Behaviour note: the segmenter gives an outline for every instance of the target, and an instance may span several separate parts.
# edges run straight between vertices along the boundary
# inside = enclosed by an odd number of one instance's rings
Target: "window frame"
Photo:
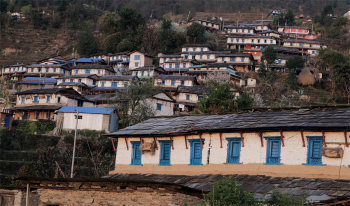
[[[160,144],[160,155],[159,162],[158,166],[171,166],[171,141],[169,140],[158,140],[158,141]],[[164,154],[165,146],[169,147],[169,160],[165,159],[162,158],[164,158]],[[168,161],[168,163],[165,162]]]
[[[140,60],[140,55],[135,55],[134,58],[134,60]]]
[[[263,164],[265,165],[282,165],[284,164],[280,162],[281,160],[281,137],[279,136],[273,136],[271,137],[264,137],[267,141],[266,159],[266,163]],[[271,147],[272,142],[273,142],[277,141],[279,145],[278,146],[278,163],[273,163],[269,162],[272,160],[269,158],[275,158],[271,156],[273,155],[272,154]]]
[[[321,152],[323,145],[323,137],[321,136],[307,136],[308,143],[308,147],[307,154],[306,164],[302,164],[302,165],[319,166],[326,166],[326,164],[322,164],[322,156]],[[319,152],[319,158],[317,158],[318,159],[320,160],[320,164],[310,164],[311,160],[311,158],[316,159],[311,156],[311,153],[310,155],[313,145],[313,143],[317,141],[319,141],[321,145]]]
[[[139,141],[130,141],[130,142],[132,145],[132,151],[131,164],[129,165],[143,166],[142,163],[142,152],[140,151],[139,150],[140,154],[140,164],[135,164],[135,159],[137,158],[135,158],[137,151],[136,149],[135,151],[136,146],[138,145],[140,148],[141,142]]]
[[[161,111],[162,107],[162,104],[160,103],[156,103],[156,109],[157,111]]]
[[[190,95],[188,94],[186,94],[186,100],[190,100]]]
[[[46,103],[50,103],[51,99],[51,97],[52,96],[48,95],[47,94]]]
[[[161,85],[165,85],[165,81],[167,80],[161,80]]]
[[[233,138],[226,138],[227,142],[228,140],[227,156],[226,163],[223,164],[242,164],[244,163],[240,163],[241,147],[241,142],[242,142],[241,138],[235,138],[231,137]],[[235,144],[233,143],[238,143],[239,145],[239,153],[238,157],[235,158],[238,158],[238,162],[234,163],[235,162],[229,162],[229,158],[232,158],[230,157],[232,156],[228,155],[232,153],[232,148],[231,144]]]
[[[203,165],[202,162],[203,158],[203,154],[202,150],[203,150],[201,146],[200,139],[188,139],[188,140],[190,143],[191,148],[190,155],[190,164],[187,164],[193,166],[198,166]],[[201,160],[199,164],[198,163],[194,163],[194,146],[195,144],[199,144],[200,146],[200,160]],[[203,144],[205,140],[205,139],[202,138]]]

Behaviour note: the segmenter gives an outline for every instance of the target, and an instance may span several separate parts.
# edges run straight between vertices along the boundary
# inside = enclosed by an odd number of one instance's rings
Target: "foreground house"
[[[93,130],[114,132],[118,130],[118,126],[119,122],[117,111],[115,108],[104,108],[84,107],[80,107],[64,106],[57,111],[57,118],[63,117],[63,130],[74,130],[76,125],[76,121],[75,117],[79,108],[79,116],[82,116],[78,123],[77,129],[80,130],[88,129],[89,130]]]
[[[328,46],[326,43],[314,41],[305,40],[289,39],[284,39],[283,42],[283,47],[293,48],[297,48],[300,52],[309,54],[310,56],[314,56],[318,54],[318,50],[323,48],[327,48]]]
[[[90,90],[93,93],[110,92],[114,92],[120,89],[125,89],[130,85],[132,81],[137,81],[138,79],[138,77],[131,75],[106,75],[101,77],[100,77],[97,82],[97,87],[94,88]]]
[[[16,93],[17,97],[17,102],[15,107],[11,108],[15,113],[15,119],[26,119],[30,120],[37,119],[55,119],[54,112],[64,106],[68,106],[83,107],[93,106],[90,100],[89,101],[72,88],[53,88],[51,89],[38,89],[28,90]]]
[[[132,126],[106,135],[119,139],[115,171],[110,174],[132,171],[136,173],[155,173],[184,175],[193,174],[238,174],[261,175],[284,177],[290,176],[302,178],[318,178],[345,179],[350,180],[350,162],[349,135],[347,131],[350,123],[343,120],[349,118],[350,108],[340,108],[306,109],[287,111],[271,111],[267,112],[254,110],[234,114],[187,116],[163,118],[153,118]],[[152,143],[156,149],[154,153],[147,150],[140,151],[141,145]]]

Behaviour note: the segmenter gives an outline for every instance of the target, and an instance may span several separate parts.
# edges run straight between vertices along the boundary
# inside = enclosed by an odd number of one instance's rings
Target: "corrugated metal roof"
[[[54,78],[48,78],[40,77],[42,78],[38,77],[27,77],[23,78],[23,81],[30,80],[39,80],[44,81],[42,80],[49,81],[56,81],[54,82],[58,81]]]
[[[76,113],[77,111],[77,109],[79,109],[79,113],[99,114],[109,114],[111,113],[116,109],[112,108],[103,108],[85,107],[77,107],[65,106],[63,107],[56,112],[69,113]]]
[[[89,63],[98,62],[102,60],[102,58],[81,58],[77,60],[74,62],[81,63]]]

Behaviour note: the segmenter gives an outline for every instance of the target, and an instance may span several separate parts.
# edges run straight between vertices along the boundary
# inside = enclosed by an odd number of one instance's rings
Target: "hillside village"
[[[317,15],[294,15],[291,10],[279,9],[264,13],[225,15],[218,16],[214,13],[189,15],[180,20],[152,19],[139,24],[135,23],[141,14],[128,8],[123,11],[136,18],[135,22],[120,21],[123,17],[122,10],[117,20],[115,13],[107,12],[98,20],[99,30],[81,30],[76,46],[68,47],[68,56],[57,52],[44,58],[30,59],[16,55],[17,59],[5,57],[3,61],[16,63],[4,64],[0,71],[0,155],[0,164],[0,205],[218,205],[224,205],[214,194],[213,188],[217,188],[217,182],[231,180],[237,182],[245,195],[237,205],[267,205],[268,198],[276,193],[286,195],[297,202],[288,205],[350,205],[350,156],[349,143],[350,91],[347,86],[350,82],[350,63],[348,39],[350,11],[339,17],[325,8]],[[20,169],[8,160],[14,150],[22,150]],[[331,34],[327,28],[326,20],[332,22],[330,27],[340,34]],[[24,13],[17,12],[12,15],[24,22]],[[185,31],[186,38],[176,39],[179,32]],[[92,9],[90,5],[84,4],[84,9]],[[121,23],[129,24],[122,29]]]

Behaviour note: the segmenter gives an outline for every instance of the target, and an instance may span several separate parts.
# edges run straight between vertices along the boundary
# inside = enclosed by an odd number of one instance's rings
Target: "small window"
[[[31,68],[31,72],[34,72],[34,68]]]
[[[73,82],[73,79],[70,79],[70,82]]]
[[[196,48],[193,48],[193,51],[196,51]]]
[[[207,59],[210,59],[210,55],[207,55]]]
[[[84,101],[82,100],[77,100],[77,107],[83,107],[83,105]]]
[[[60,103],[61,97],[57,97],[57,103]]]
[[[236,42],[239,42],[239,40],[240,39],[236,38]]]
[[[138,76],[138,72],[135,72],[135,75]]]
[[[186,68],[186,63],[183,63],[183,68]]]
[[[161,103],[157,103],[157,110],[161,111],[162,105]]]
[[[232,31],[234,30],[230,29],[230,33],[234,32]]]
[[[186,100],[190,100],[190,95],[186,94]]]
[[[315,51],[312,51],[312,54],[315,54]]]
[[[226,138],[228,142],[228,149],[227,160],[226,164],[241,164],[240,161],[241,142],[241,138]]]
[[[188,59],[188,55],[185,55],[185,59]]]
[[[244,62],[244,57],[242,57],[241,60],[241,62]]]
[[[139,67],[139,63],[135,63],[135,66],[136,68]]]
[[[267,140],[267,149],[266,164],[271,165],[281,165],[280,160],[281,141],[281,137],[265,137]]]
[[[82,80],[80,79],[78,79],[78,81],[80,84]]]
[[[231,38],[231,42],[233,42],[233,38]]]
[[[245,39],[242,39],[243,44],[245,41]]]
[[[101,74],[100,70],[98,70],[98,74]]]
[[[111,85],[113,87],[117,87],[118,86],[118,82],[112,82]]]
[[[267,43],[267,40],[264,40],[264,43]]]
[[[124,87],[127,87],[128,86],[128,82],[124,82]]]
[[[47,99],[46,103],[50,103],[51,98],[52,97],[48,95],[47,98]]]
[[[171,86],[175,86],[175,80],[171,80]]]
[[[242,33],[246,32],[244,31],[246,30],[242,29]]]
[[[294,46],[294,44],[292,43],[290,43],[290,46]]]
[[[188,48],[186,48],[186,52],[188,52]]]
[[[160,158],[159,166],[171,166],[170,161],[171,148],[171,144],[170,140],[159,140],[159,141],[161,145],[161,149]]]
[[[170,62],[169,67],[170,68],[172,68],[172,64]]]
[[[203,100],[203,96],[198,96],[198,100],[199,102],[202,98]]]
[[[75,74],[78,74],[78,70],[75,70]]]
[[[96,85],[96,80],[93,80],[93,85]]]
[[[33,99],[33,104],[38,104],[39,103],[38,98],[38,96],[35,96],[33,97],[34,101]]]
[[[141,76],[144,76],[144,71],[141,71]]]
[[[248,29],[248,33],[251,33],[251,31],[252,30]]]
[[[202,56],[204,55],[200,55],[200,59],[202,59]]]
[[[140,145],[140,141],[131,141],[133,151],[132,156],[131,166],[132,165],[141,165],[141,151],[139,149]]]
[[[36,117],[34,118],[39,119],[40,115],[40,112],[37,112],[36,115]]]
[[[236,29],[236,33],[240,32],[238,31],[240,30]]]
[[[258,39],[258,43],[260,43],[260,39]]]
[[[165,85],[165,80],[162,80],[161,83],[161,85]]]
[[[85,70],[86,75],[87,74],[90,74],[90,70],[86,69],[88,70]]]
[[[202,53],[203,52],[203,48],[201,48]]]
[[[21,97],[21,104],[25,104],[25,97]],[[27,84],[27,86],[28,86],[28,85]]]
[[[251,39],[251,43],[254,43],[254,39]]]
[[[200,139],[190,139],[189,141],[191,145],[191,150],[190,165],[202,165],[202,149]],[[202,139],[203,141],[205,140],[203,139]]]
[[[322,157],[321,152],[323,141],[323,137],[321,136],[316,136],[312,137],[307,137],[308,141],[308,152],[307,161],[307,165],[322,165]]]
[[[140,60],[140,55],[135,55],[134,58],[134,60]]]
[[[102,87],[104,87],[105,86],[105,82],[101,82]]]
[[[181,80],[181,86],[184,86],[184,80]]]
[[[42,68],[38,68],[38,72],[42,72]]]
[[[56,72],[56,68],[53,69],[54,73]]]
[[[270,44],[273,44],[273,40],[270,40]]]
[[[230,57],[230,61],[236,61],[236,58],[234,57]]]
[[[192,59],[195,59],[195,55],[192,55]]]
[[[314,45],[310,44],[310,48]]]
[[[62,82],[66,82],[65,78],[64,80],[63,78]]]
[[[48,73],[49,72],[49,68],[46,68],[46,72]]]
[[[224,57],[222,57],[222,61],[225,61]]]

